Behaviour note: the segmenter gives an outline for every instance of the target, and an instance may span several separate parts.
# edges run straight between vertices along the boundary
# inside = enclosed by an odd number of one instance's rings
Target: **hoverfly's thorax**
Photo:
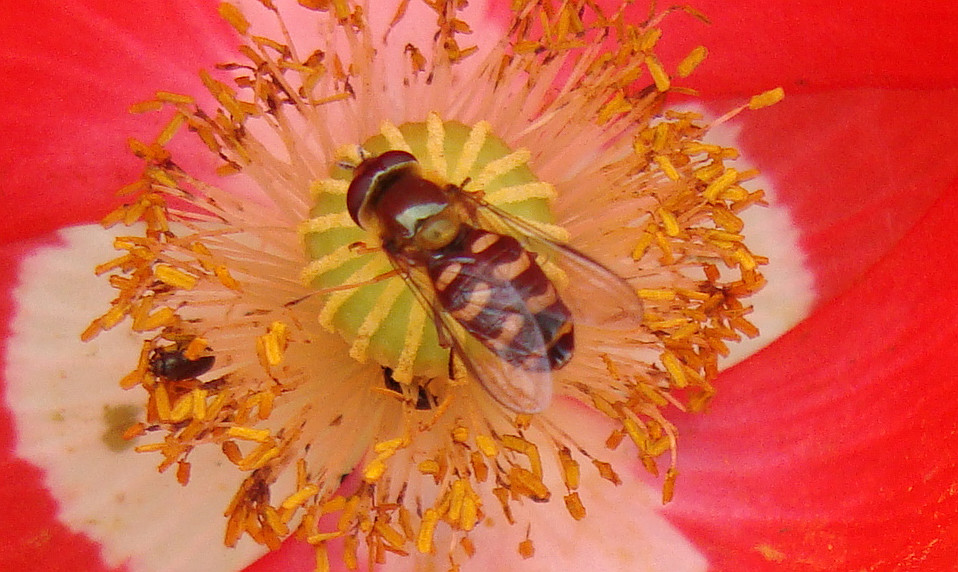
[[[379,192],[378,200],[370,209],[375,216],[380,236],[411,240],[425,222],[440,214],[450,206],[449,199],[441,187],[435,183],[425,179],[413,172],[405,172],[395,179],[384,189]]]

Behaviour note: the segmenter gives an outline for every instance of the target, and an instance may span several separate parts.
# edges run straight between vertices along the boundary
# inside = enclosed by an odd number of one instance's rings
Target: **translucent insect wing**
[[[531,351],[526,362],[527,368],[512,365],[464,329],[438,302],[430,280],[423,272],[397,260],[395,261],[406,281],[436,325],[440,340],[449,345],[451,351],[465,366],[467,370],[494,399],[507,408],[518,413],[536,413],[545,409],[551,401],[553,392],[552,373],[546,353],[546,343],[537,330],[531,339],[525,340]],[[533,316],[528,311],[521,317],[525,320],[532,320]],[[503,310],[492,306],[491,311]]]
[[[492,205],[472,198],[468,193],[463,192],[462,197],[475,203],[476,224],[487,230],[515,237],[524,248],[537,254],[537,261],[541,266],[551,263],[561,270],[560,280],[556,280],[560,297],[573,314],[574,322],[603,328],[621,330],[636,330],[642,325],[643,305],[634,288],[623,278],[588,256],[574,249],[558,243],[535,226]]]

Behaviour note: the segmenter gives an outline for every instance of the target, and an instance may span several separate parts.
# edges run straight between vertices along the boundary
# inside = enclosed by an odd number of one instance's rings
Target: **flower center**
[[[429,58],[416,44],[391,52],[357,9],[344,2],[298,2],[321,12],[322,48],[308,51],[251,33],[243,12],[224,2],[220,12],[247,41],[244,62],[223,65],[239,74],[232,85],[201,75],[219,108],[205,111],[193,98],[163,92],[135,109],[173,108],[174,116],[152,144],[131,143],[146,163],[142,179],[124,189],[131,202],[106,218],[105,224],[143,222],[144,232],[114,242],[125,253],[97,268],[118,292],[112,307],[82,334],[86,340],[128,318],[134,331],[147,332],[135,370],[119,383],[146,391],[146,417],[125,433],[130,439],[163,434],[135,449],[162,454],[161,471],[176,464],[179,482],[188,482],[193,449],[214,446],[246,477],[226,511],[226,543],[233,546],[243,534],[274,549],[293,533],[316,546],[318,562],[325,562],[326,541],[342,538],[346,564],[356,568],[361,541],[378,563],[389,552],[443,553],[452,565],[475,552],[469,534],[476,527],[508,522],[528,535],[533,525],[518,509],[561,498],[573,520],[586,517],[580,482],[621,481],[603,454],[624,444],[656,476],[661,456],[670,451],[662,498],[669,500],[676,477],[675,430],[662,412],[668,408],[704,409],[727,341],[757,334],[740,299],[762,287],[761,258],[746,247],[738,212],[764,199],[740,185],[752,176],[724,164],[738,152],[701,141],[709,126],[695,113],[662,110],[672,79],[654,54],[660,16],[638,26],[627,23],[624,9],[604,16],[592,2],[526,3],[477,69],[457,67],[472,50],[458,47],[456,37],[469,29],[447,4],[424,3],[440,15]],[[448,333],[457,326],[422,293],[444,291],[465,264],[449,253],[466,245],[473,256],[498,247],[509,254],[483,267],[500,273],[499,282],[529,286],[483,343],[496,375],[470,364]],[[383,206],[391,176],[446,194],[502,211],[528,231],[510,233],[457,213],[435,220],[447,207],[390,194],[403,208]],[[209,184],[191,175],[165,146],[180,128],[191,130],[223,165],[220,174],[241,173],[242,183]],[[577,419],[562,418],[561,407],[545,408],[554,394],[603,415],[609,436],[583,435]],[[496,293],[482,271],[473,282],[486,288],[460,289],[457,323],[470,322]],[[368,195],[351,195],[368,160],[389,155],[369,181]],[[615,272],[568,247],[572,266],[546,248],[566,242],[604,259]],[[525,351],[510,351],[532,318],[537,322]],[[697,50],[676,68],[682,78],[705,56]],[[278,19],[282,40],[293,44],[279,7],[262,2]],[[572,314],[598,318],[575,324],[575,358],[570,361]],[[401,78],[390,76],[397,57],[412,68]],[[771,92],[749,103],[755,109],[782,97]],[[521,234],[543,235],[538,247],[520,243]],[[532,553],[530,537],[518,544],[523,559]],[[430,273],[424,287],[414,283],[423,268]],[[389,122],[392,109],[409,122]],[[502,375],[506,361],[519,375]],[[585,296],[565,295],[595,285]],[[535,278],[515,278],[531,268]]]
[[[310,263],[303,271],[303,280],[320,291],[329,291],[319,315],[319,321],[326,329],[339,333],[349,345],[349,355],[362,363],[372,360],[391,369],[393,379],[408,384],[415,376],[434,377],[446,375],[449,367],[449,351],[441,345],[433,322],[402,278],[390,273],[394,267],[381,249],[357,248],[358,244],[378,247],[380,238],[360,228],[351,220],[346,207],[346,193],[354,172],[343,165],[358,165],[360,159],[355,146],[342,147],[340,160],[331,168],[331,177],[317,182],[312,189],[316,202],[303,229]],[[390,150],[408,151],[419,159],[423,176],[441,185],[452,184],[481,196],[483,200],[561,237],[565,233],[554,225],[548,202],[556,194],[551,184],[537,180],[528,166],[529,153],[523,150],[513,151],[500,139],[489,133],[490,125],[482,121],[470,127],[454,121],[444,122],[434,113],[426,122],[406,123],[397,127],[387,122],[382,125],[381,133],[362,143],[363,154],[376,156]]]

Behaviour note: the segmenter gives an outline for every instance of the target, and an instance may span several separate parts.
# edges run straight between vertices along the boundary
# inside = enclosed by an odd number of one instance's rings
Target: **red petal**
[[[955,398],[953,365],[958,361],[958,294],[953,278],[958,258],[952,235],[958,226],[958,183],[953,183],[893,248],[846,293],[822,307],[803,324],[719,380],[720,391],[710,414],[682,419],[681,471],[676,502],[667,509],[672,519],[708,554],[716,570],[889,570],[908,563],[922,570],[951,570],[958,552],[958,499],[953,485],[958,479],[958,402]]]
[[[807,0],[800,2],[757,2],[750,0],[697,0],[688,4],[708,16],[711,26],[683,14],[670,15],[662,25],[665,33],[659,47],[664,61],[677,64],[695,45],[705,45],[710,51],[709,57],[684,84],[699,89],[706,96],[725,94],[751,95],[782,84],[790,93],[821,89],[871,86],[901,88],[944,88],[958,85],[958,66],[953,65],[954,54],[958,51],[958,4],[951,2],[874,2],[870,0],[852,0],[838,3],[827,0]],[[504,22],[509,16],[509,3],[492,1],[491,16]],[[634,8],[632,21],[639,22],[647,16],[645,2]],[[620,5],[619,1],[606,0],[598,2],[607,7]]]
[[[5,382],[0,387],[0,483],[0,504],[3,508],[3,516],[0,520],[0,536],[3,540],[0,550],[0,570],[36,570],[67,571],[80,570],[95,572],[106,569],[100,558],[98,545],[82,535],[74,533],[56,520],[56,504],[43,484],[43,476],[37,468],[14,455],[15,436],[9,407],[5,403]],[[13,307],[11,296],[15,283],[16,269],[23,250],[23,244],[15,248],[8,246],[0,246],[0,339],[8,340]],[[6,346],[0,356],[0,371],[6,371]]]
[[[127,150],[125,142],[128,136],[149,137],[155,135],[160,116],[135,117],[126,112],[130,104],[151,97],[158,88],[198,94],[197,70],[224,59],[234,43],[225,24],[215,14],[215,4],[196,5],[186,0],[129,3],[106,0],[67,4],[46,0],[7,6],[0,24],[0,91],[5,107],[0,119],[0,171],[4,177],[0,211],[17,215],[0,226],[0,244],[43,234],[65,224],[100,218],[115,201],[112,192],[136,178],[142,166]]]
[[[739,146],[748,162],[760,168],[771,181],[780,200],[788,205],[803,235],[802,245],[816,278],[820,300],[827,300],[852,285],[865,270],[886,254],[941,195],[942,190],[958,175],[958,153],[947,151],[958,147],[958,91],[924,92],[880,90],[858,90],[810,95],[787,96],[783,102],[769,108],[743,114],[736,121],[742,128]],[[730,109],[731,102],[713,105],[714,112]]]
[[[951,64],[958,45],[958,4],[951,2],[895,2],[807,0],[802,2],[772,2],[701,0],[691,4],[710,18],[712,25],[682,30],[681,41],[670,44],[664,55],[682,58],[693,45],[702,44],[709,48],[710,56],[691,78],[690,84],[708,93],[752,93],[782,85],[790,92],[869,86],[892,88],[943,88],[958,85],[958,67]]]

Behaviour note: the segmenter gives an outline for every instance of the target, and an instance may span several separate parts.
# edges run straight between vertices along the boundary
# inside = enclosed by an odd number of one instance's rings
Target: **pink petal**
[[[951,237],[958,226],[958,186],[953,182],[902,237],[850,288],[773,345],[723,376],[711,413],[682,419],[682,475],[669,515],[707,553],[716,570],[815,570],[890,569],[909,562],[923,570],[949,570],[958,551],[958,498],[953,491],[958,473],[958,401],[954,400],[953,365],[958,359],[958,295],[953,278],[958,256]]]
[[[547,469],[546,480],[556,494],[549,503],[514,505],[512,510],[519,524],[512,526],[506,524],[497,500],[492,494],[483,493],[483,509],[493,521],[493,525],[481,525],[469,534],[478,551],[473,557],[459,563],[463,572],[502,570],[545,572],[564,570],[597,570],[643,572],[701,572],[709,565],[695,546],[659,514],[661,499],[659,486],[644,484],[641,469],[629,470],[634,461],[634,450],[624,446],[613,452],[605,450],[604,443],[611,428],[607,418],[576,403],[561,400],[552,407],[562,409],[562,418],[576,420],[575,435],[579,443],[589,450],[596,452],[618,469],[623,484],[616,486],[598,477],[591,467],[583,467],[580,494],[587,511],[585,519],[577,522],[569,516],[559,492],[564,490],[560,477]],[[287,541],[280,552],[268,555],[244,572],[269,572],[275,570],[308,571],[314,568],[313,552],[300,543]],[[410,546],[411,554],[404,558],[388,555],[383,569],[391,571],[445,569],[445,561],[438,564],[433,555],[422,555]],[[536,549],[533,558],[523,559],[516,548],[528,531]],[[345,570],[339,552],[334,553],[335,543],[330,551],[332,570]],[[451,542],[444,530],[437,533],[436,544]],[[531,523],[531,529],[526,529],[525,522]]]

